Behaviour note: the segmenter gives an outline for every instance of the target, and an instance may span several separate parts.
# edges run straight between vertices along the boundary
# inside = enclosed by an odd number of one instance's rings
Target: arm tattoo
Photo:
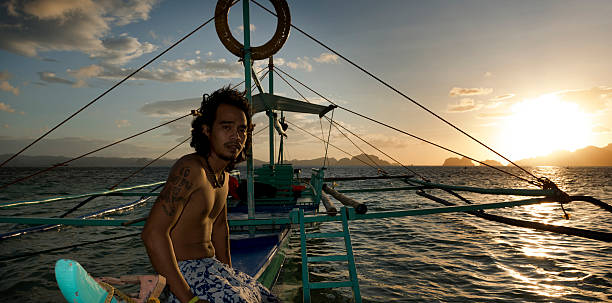
[[[188,167],[184,167],[180,169],[179,174],[174,174],[169,177],[164,190],[160,194],[160,198],[164,212],[169,216],[174,216],[176,213],[179,204],[184,204],[187,200],[186,194],[194,184],[187,179],[190,173],[190,169]]]

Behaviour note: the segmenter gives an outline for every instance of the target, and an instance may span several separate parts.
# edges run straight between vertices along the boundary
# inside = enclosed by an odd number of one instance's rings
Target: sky
[[[465,132],[511,160],[544,155],[556,150],[575,150],[589,145],[603,147],[612,142],[612,1],[295,1],[289,0],[292,23]],[[213,16],[216,1],[99,0],[11,0],[0,4],[0,154],[14,154]],[[235,85],[244,80],[244,68],[237,58],[223,47],[212,22],[27,150],[24,154],[76,156],[173,119],[198,107],[202,96],[228,84]],[[275,66],[343,107],[478,160],[505,160],[293,29],[283,48],[274,56]],[[406,165],[438,165],[455,154],[337,108],[332,119]],[[91,156],[157,157],[188,137],[191,118],[186,118]],[[288,127],[284,159],[311,159],[325,156],[325,144],[295,127]],[[277,19],[251,3],[251,44],[258,47],[272,37]],[[348,153],[329,147],[328,155],[337,159],[366,152],[393,162],[355,137],[350,137],[358,148],[332,127],[330,142]],[[275,74],[274,94],[326,105],[325,100],[288,78],[299,94]],[[286,113],[288,121],[320,137],[330,132],[327,120],[306,114]],[[242,3],[230,10],[229,21],[233,36],[242,41]],[[254,157],[268,160],[268,130],[254,136]],[[175,158],[192,151],[186,143],[165,157]],[[267,126],[267,116],[255,114],[256,132]],[[256,72],[267,66],[267,60],[254,62]],[[268,76],[261,83],[268,92]],[[263,5],[272,8],[271,2],[260,0]]]

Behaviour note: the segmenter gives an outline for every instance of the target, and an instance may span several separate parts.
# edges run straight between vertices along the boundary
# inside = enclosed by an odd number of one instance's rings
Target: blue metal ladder
[[[351,287],[353,292],[354,299],[356,303],[362,303],[361,299],[356,269],[348,225],[348,208],[342,207],[340,213],[341,213],[342,225],[343,230],[338,232],[322,233],[306,233],[305,226],[304,213],[303,208],[299,210],[300,235],[301,243],[302,271],[303,297],[303,302],[307,303],[311,303],[310,293],[311,289],[317,289],[343,287]],[[322,261],[347,261],[348,265],[350,280],[346,281],[322,282],[310,282],[309,277],[308,262],[320,262]],[[306,240],[313,238],[332,238],[334,237],[344,238],[345,246],[347,253],[340,255],[314,256],[308,257],[307,250]]]

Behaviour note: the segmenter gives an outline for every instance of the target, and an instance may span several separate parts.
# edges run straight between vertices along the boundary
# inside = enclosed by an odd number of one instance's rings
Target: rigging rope
[[[383,172],[383,174],[388,174],[388,172],[384,170],[381,166],[372,159],[370,155],[369,155],[352,140],[344,133],[340,130],[336,124],[338,123],[330,120],[330,123],[333,123],[334,127],[350,142],[364,155],[376,166],[377,166],[379,170]]]
[[[378,167],[378,170],[387,173],[384,169],[373,160],[370,155],[369,155],[349,138],[349,137],[340,130],[337,126],[338,123],[330,119],[326,117],[325,118],[331,123],[333,122],[333,124],[336,129],[348,140],[367,157],[374,165]],[[279,73],[274,71],[277,76],[278,76],[299,95],[308,103],[312,103],[310,101],[280,74]],[[320,124],[322,129],[322,123],[320,119]],[[359,138],[362,140],[364,139]]]
[[[192,111],[192,113],[188,114],[154,127],[131,136],[99,148],[95,150],[61,163],[52,166],[25,177],[13,181],[13,182],[0,186],[0,190],[17,183],[28,179],[37,175],[64,165],[104,149],[110,147],[138,136],[160,127],[174,122],[194,114],[194,113],[198,111]],[[266,70],[262,78],[266,76],[268,72],[266,67],[257,72],[258,74],[265,70]],[[160,158],[160,156],[144,167],[141,170],[154,162]],[[246,81],[242,81],[233,87],[234,89]],[[111,189],[117,186],[117,185],[126,180],[121,180],[118,184],[114,185]],[[162,155],[162,156],[168,153],[177,147],[177,146]],[[187,141],[190,137],[185,140],[182,144]]]
[[[15,180],[9,183],[0,186],[0,190],[17,183],[28,179],[35,176],[51,170],[56,168],[60,166],[64,166],[69,163],[82,158],[89,155],[104,149],[110,147],[138,136],[153,130],[174,122],[189,116],[193,114],[190,113],[177,118],[166,122],[146,130],[136,134],[114,142],[84,154],[61,163],[56,164],[52,166],[42,170],[40,170],[32,174]]]
[[[196,32],[209,23],[214,20],[217,16],[216,15],[211,18],[180,39],[172,45],[162,52],[131,73],[123,79],[117,83],[100,95],[85,105],[75,112],[41,136],[12,156],[0,164],[0,168],[1,167],[22,153],[33,145],[41,140],[56,129],[68,121],[88,107],[100,99],[114,89],[126,81],[134,75],[156,60],[163,55]],[[230,6],[230,7],[236,4],[240,0],[235,0]],[[5,187],[0,187],[1,189]]]
[[[324,168],[327,160],[328,152],[328,150],[329,144],[331,140],[331,133],[332,125],[333,125],[330,121],[330,125],[329,128],[327,141],[325,151],[325,153],[323,166]],[[331,121],[333,121],[333,117],[335,110],[336,109],[332,110]]]
[[[532,173],[512,161],[490,147],[464,131],[450,122],[440,116],[394,87],[357,64],[326,45],[309,34],[292,24],[291,27],[303,34],[307,37],[331,52],[340,57],[347,62],[368,75],[376,80],[385,86],[434,116],[444,122],[458,131],[481,145],[528,174],[535,178],[540,183],[540,179]],[[274,16],[278,17],[275,13],[262,5],[255,0],[250,0],[255,4]],[[527,181],[531,184],[542,186],[540,184],[531,183],[535,181]],[[478,162],[482,164],[480,161],[474,160]],[[473,159],[468,157],[468,159]],[[520,179],[527,180],[522,178]]]
[[[429,179],[425,177],[413,170],[406,166],[405,165],[386,153],[367,141],[351,131],[345,127],[336,122],[334,122],[334,124],[342,128],[351,134],[370,146],[378,151],[409,171],[423,180],[429,182]]]
[[[412,134],[390,125],[356,112],[345,107],[339,105],[327,98],[295,78],[285,72],[281,68],[276,67],[275,69],[281,72],[290,78],[325,100],[334,105],[351,113],[373,122],[394,130],[414,138],[450,152],[455,154],[461,156],[465,157],[480,164],[491,168],[497,170],[501,172],[515,177],[526,182],[537,186],[541,186],[540,178],[535,177],[539,182],[529,180],[507,171],[501,169],[478,160],[440,145]],[[530,173],[530,175],[534,175]]]
[[[375,167],[359,158],[354,156],[353,155],[330,143],[329,144],[329,145],[346,154],[356,159],[370,167],[377,169],[377,167]],[[310,132],[287,120],[286,122],[292,125],[306,133],[315,138],[322,141],[325,144],[328,142],[324,139],[318,137]]]
[[[265,126],[265,127],[258,131],[254,134],[253,133],[253,137],[260,133],[268,128],[268,125]]]
[[[79,203],[79,204],[75,206],[61,215],[60,214],[59,218],[64,218],[68,215],[85,205],[94,199],[101,196],[106,196],[104,195],[93,195]],[[152,193],[164,185],[165,185],[165,182],[158,185],[148,192]],[[141,196],[139,200],[142,200],[146,198],[145,196]]]
[[[188,136],[187,138],[159,156],[151,161],[128,176],[124,178],[108,189],[110,190],[115,189],[118,185],[124,182],[149,166],[158,160],[162,157],[174,150],[191,139],[191,136]]]

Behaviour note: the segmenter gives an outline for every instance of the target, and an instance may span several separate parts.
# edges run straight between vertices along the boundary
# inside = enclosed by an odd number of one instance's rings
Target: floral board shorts
[[[206,258],[202,259],[178,261],[179,268],[186,281],[190,286],[192,292],[200,298],[208,301],[212,303],[226,303],[282,302],[266,288],[252,277],[244,273],[234,269],[214,258]],[[168,292],[168,302],[175,303],[181,302],[170,292]]]

